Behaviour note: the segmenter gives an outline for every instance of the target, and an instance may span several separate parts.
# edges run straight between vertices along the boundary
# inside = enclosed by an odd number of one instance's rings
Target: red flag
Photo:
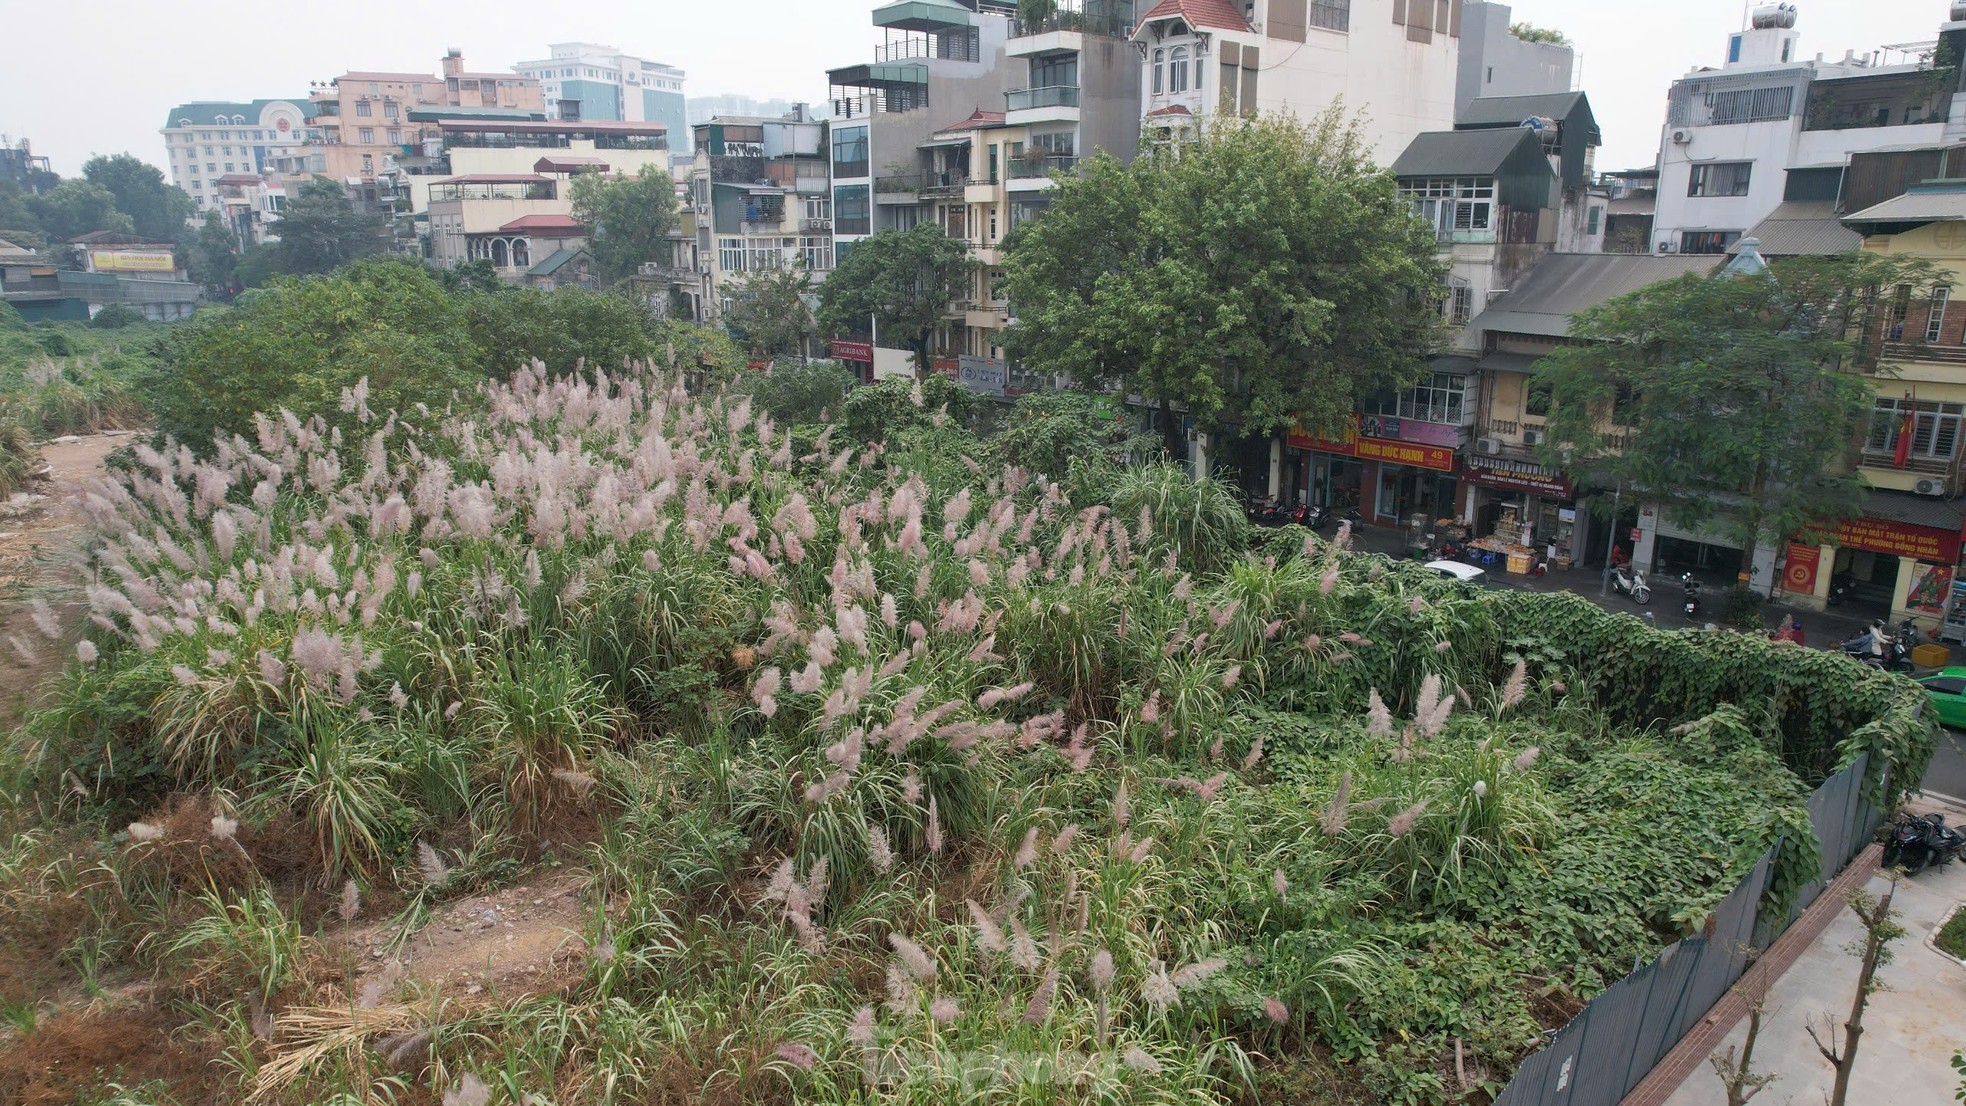
[[[1894,466],[1903,470],[1907,465],[1915,435],[1914,416],[1914,402],[1912,393],[1907,392],[1903,404],[1899,434],[1894,457]]]

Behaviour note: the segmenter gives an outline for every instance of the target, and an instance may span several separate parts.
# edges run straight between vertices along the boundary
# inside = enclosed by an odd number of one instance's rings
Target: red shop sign
[[[874,360],[873,343],[849,340],[834,339],[829,342],[831,356],[835,359],[840,360],[870,363]]]
[[[1472,483],[1501,490],[1516,491],[1553,498],[1568,499],[1574,497],[1574,486],[1566,477],[1539,469],[1499,469],[1482,466],[1470,466],[1465,477]]]
[[[1863,550],[1946,564],[1957,563],[1961,543],[1960,534],[1950,530],[1895,521],[1865,517],[1846,520],[1837,528],[1836,543],[1845,548]]]

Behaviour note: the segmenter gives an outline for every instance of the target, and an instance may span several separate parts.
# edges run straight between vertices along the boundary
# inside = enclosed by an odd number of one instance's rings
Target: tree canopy
[[[906,231],[886,230],[856,243],[838,259],[835,268],[818,289],[820,304],[817,321],[825,334],[833,336],[861,333],[862,325],[871,319],[890,341],[901,340],[915,353],[918,378],[927,376],[929,365],[929,342],[953,301],[964,297],[974,265],[963,244],[948,237],[939,225],[923,222]]]
[[[382,252],[386,247],[383,219],[357,211],[341,185],[320,175],[303,184],[284,209],[276,228],[279,240],[253,247],[240,258],[237,267],[242,284],[259,286],[280,275],[299,276],[330,273],[353,261]]]
[[[1570,331],[1577,343],[1560,349],[1536,365],[1536,381],[1549,387],[1552,401],[1543,459],[1592,482],[1635,489],[1677,525],[1738,540],[1750,566],[1758,543],[1834,524],[1859,512],[1866,483],[1847,462],[1852,445],[1869,429],[1874,393],[1872,381],[1850,371],[1854,360],[1871,355],[1851,340],[1875,309],[1875,287],[1930,288],[1934,272],[1927,263],[1868,254],[1776,260],[1763,274],[1687,275],[1620,297],[1576,316]]]
[[[238,259],[236,238],[217,211],[208,211],[198,229],[179,250],[192,280],[204,286],[211,295],[222,299],[230,296]]]
[[[1059,181],[1047,213],[1014,229],[1004,251],[1005,282],[1018,320],[1008,334],[1008,349],[1032,368],[1065,374],[1084,388],[1137,393],[1161,408],[1169,450],[1181,450],[1177,405],[1205,432],[1272,433],[1295,423],[1334,434],[1366,394],[1406,387],[1422,373],[1439,329],[1440,272],[1433,233],[1400,201],[1391,175],[1372,166],[1358,127],[1333,109],[1306,124],[1288,116],[1218,122],[1190,143],[1146,147],[1130,166],[1100,155]]]
[[[83,175],[88,182],[105,188],[113,195],[115,207],[130,218],[135,234],[162,240],[176,240],[195,210],[195,203],[184,190],[168,182],[158,168],[127,153],[113,155],[92,157],[83,165]]]
[[[1510,25],[1510,35],[1525,42],[1555,45],[1569,45],[1569,38],[1558,29],[1540,27],[1526,22],[1518,22]]]
[[[65,180],[49,191],[28,198],[27,203],[48,243],[52,246],[95,231],[135,232],[135,225],[130,216],[118,210],[116,195],[106,188],[88,180]]]
[[[642,262],[670,263],[672,248],[668,237],[677,225],[677,207],[673,181],[667,172],[646,164],[634,176],[584,173],[573,178],[570,191],[573,216],[591,229],[589,249],[602,273],[610,279],[621,279],[633,274]]]
[[[725,327],[740,344],[753,351],[771,355],[803,352],[806,341],[814,335],[813,317],[805,297],[811,293],[810,273],[802,265],[789,268],[766,269],[749,272],[729,289],[735,305],[724,316]]]

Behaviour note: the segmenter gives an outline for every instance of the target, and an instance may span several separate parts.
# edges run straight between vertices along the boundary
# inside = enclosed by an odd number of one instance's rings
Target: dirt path
[[[0,506],[0,652],[0,727],[12,727],[35,700],[34,693],[44,680],[62,667],[85,601],[79,564],[87,539],[88,521],[79,499],[91,480],[103,475],[105,455],[131,438],[127,431],[52,440],[41,447],[45,472]],[[52,606],[65,632],[62,642],[50,642],[35,624],[29,603],[38,598]]]

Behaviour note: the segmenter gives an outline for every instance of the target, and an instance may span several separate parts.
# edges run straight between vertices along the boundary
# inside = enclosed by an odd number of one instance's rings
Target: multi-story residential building
[[[811,120],[798,107],[786,118],[735,117],[714,119],[695,128],[695,160],[689,186],[689,205],[696,218],[695,256],[705,262],[694,297],[705,321],[717,320],[733,303],[732,285],[748,272],[804,266],[816,283],[834,268],[833,219],[827,122]]]
[[[1511,6],[1486,0],[1470,0],[1462,7],[1460,45],[1455,97],[1456,118],[1476,97],[1542,96],[1572,91],[1576,57],[1569,43],[1525,40],[1514,35]]]
[[[306,172],[305,147],[309,122],[315,114],[315,104],[306,99],[262,99],[245,102],[200,101],[172,108],[162,129],[172,181],[192,197],[201,212],[225,207],[218,181],[226,176],[292,176]]]
[[[411,152],[400,153],[382,177],[392,184],[395,209],[420,215],[427,210],[431,186],[449,177],[536,173],[542,160],[563,166],[581,165],[596,171],[633,175],[650,165],[668,171],[670,164],[670,136],[663,122],[457,118],[416,112],[410,118],[425,126],[427,137]]]
[[[1141,64],[1138,46],[1129,40],[1137,25],[1134,0],[1048,0],[1041,4],[1020,6],[1007,46],[1008,64],[1023,77],[999,105],[983,105],[986,110],[1003,110],[1007,126],[1027,129],[1019,139],[1024,161],[1045,171],[1015,179],[1046,181],[1050,170],[1068,170],[1077,159],[1100,151],[1130,162],[1136,150],[1141,128]],[[1042,207],[1044,184],[1030,186],[1022,205],[1028,212]]]
[[[245,247],[278,239],[278,223],[287,199],[286,179],[273,175],[263,176],[250,173],[224,174],[212,183],[215,195],[212,207],[219,212],[238,242]]]
[[[447,116],[495,117],[544,120],[546,114],[538,80],[512,73],[467,72],[462,55],[453,49],[442,60],[442,75],[358,71],[346,73],[317,88],[310,96],[314,113],[308,124],[305,171],[324,175],[358,189],[358,198],[387,206],[377,184],[399,156],[421,156],[425,140],[439,135],[435,120]]]
[[[1450,0],[1395,0],[1390,9],[1343,0],[1255,0],[1239,5],[1229,0],[1159,0],[1144,13],[1132,38],[1147,51],[1142,100],[1148,129],[1173,136],[1219,115],[1256,114],[1287,110],[1302,116],[1318,113],[1341,100],[1352,110],[1362,110],[1374,160],[1389,165],[1417,134],[1453,127],[1464,5]]]
[[[512,69],[540,83],[549,117],[561,120],[647,122],[663,123],[680,148],[686,148],[690,127],[683,88],[686,72],[672,65],[625,54],[614,47],[595,43],[551,43],[548,59],[518,62]]]
[[[573,171],[462,175],[438,180],[430,186],[428,213],[428,256],[434,263],[447,268],[478,261],[490,261],[503,278],[518,280],[535,263],[574,240],[585,240],[586,230],[571,217],[567,189]]]
[[[1937,43],[1911,54],[1916,60],[1904,64],[1880,65],[1880,55],[1846,53],[1842,61],[1803,60],[1794,5],[1766,5],[1751,12],[1749,27],[1729,37],[1725,62],[1719,69],[1699,68],[1672,85],[1660,147],[1660,179],[1652,237],[1656,252],[1722,254],[1786,200],[1820,200],[1821,196],[1794,194],[1793,170],[1842,166],[1854,152],[1929,145],[1966,135],[1966,97],[1961,97],[1963,67],[1937,60],[1960,57],[1966,41],[1966,5],[1952,5],[1953,21],[1940,25]]]

